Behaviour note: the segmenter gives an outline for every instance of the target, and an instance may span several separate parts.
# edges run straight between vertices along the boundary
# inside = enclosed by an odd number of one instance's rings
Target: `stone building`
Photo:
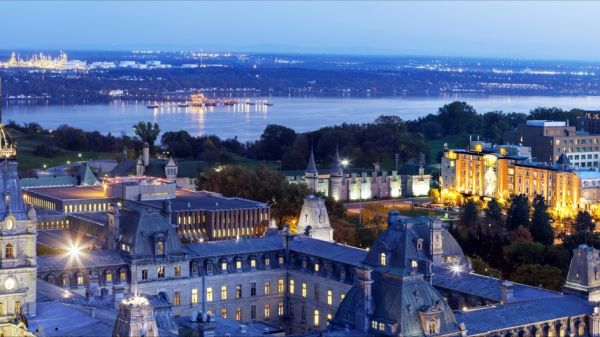
[[[337,148],[330,169],[319,171],[315,164],[314,155],[311,150],[306,172],[283,172],[290,183],[305,183],[310,190],[343,201],[353,201],[383,198],[393,198],[419,196],[426,196],[429,192],[431,180],[431,175],[425,172],[424,163],[422,159],[415,170],[409,169],[411,165],[407,165],[407,169],[401,174],[395,171],[382,171],[378,163],[373,170],[351,169],[344,171]]]
[[[305,234],[318,239],[326,241],[333,242],[333,230],[331,226],[324,201],[321,197],[313,195],[308,195],[304,200],[303,206],[297,224],[296,233]]]

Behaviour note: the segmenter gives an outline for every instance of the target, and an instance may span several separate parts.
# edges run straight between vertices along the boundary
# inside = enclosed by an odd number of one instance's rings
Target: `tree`
[[[160,126],[156,123],[147,122],[145,123],[141,121],[134,125],[133,126],[133,130],[135,134],[141,142],[147,142],[150,146],[151,150],[152,149],[160,132]]]
[[[491,234],[500,235],[504,235],[504,215],[502,209],[500,205],[496,199],[491,199],[488,203],[484,211],[485,217],[485,223],[488,225],[486,231]]]
[[[503,248],[504,259],[506,263],[506,267],[510,270],[526,264],[543,264],[545,261],[545,247],[541,243],[522,240],[518,240]]]
[[[554,241],[554,237],[552,228],[550,222],[552,221],[548,212],[548,207],[545,203],[544,197],[541,195],[536,195],[533,201],[533,215],[532,217],[530,231],[533,237],[534,241],[542,243],[546,245],[551,245]]]
[[[261,158],[268,160],[281,160],[284,154],[293,143],[296,137],[296,134],[294,130],[283,126],[271,124],[266,127],[261,136],[260,141],[262,148]]]
[[[579,211],[575,219],[573,226],[574,231],[582,231],[586,232],[590,231],[594,231],[595,227],[595,225],[589,212],[585,211]]]
[[[530,206],[529,201],[526,195],[516,195],[511,198],[509,209],[507,210],[506,227],[510,230],[516,230],[520,225],[526,228],[530,228],[529,212],[530,214]]]
[[[478,132],[481,122],[481,117],[478,115],[473,107],[464,102],[456,101],[445,105],[438,110],[438,117],[443,122],[442,126],[444,130],[444,135],[456,135],[468,132]]]
[[[547,289],[558,291],[560,291],[565,279],[561,276],[561,270],[556,267],[548,265],[532,264],[528,264],[518,267],[510,276],[511,281],[527,284],[534,286],[541,286]]]
[[[499,278],[502,277],[501,273],[500,271],[489,266],[490,265],[483,260],[483,259],[476,257],[471,260],[472,265],[474,272],[478,274],[483,275]]]

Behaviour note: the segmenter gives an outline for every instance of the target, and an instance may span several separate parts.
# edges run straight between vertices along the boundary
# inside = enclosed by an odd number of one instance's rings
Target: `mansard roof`
[[[256,238],[247,238],[236,240],[232,240],[212,241],[200,243],[190,243],[184,245],[185,249],[189,251],[193,257],[206,258],[242,254],[249,254],[273,251],[284,250],[284,237],[277,235],[270,235]]]
[[[132,202],[127,202],[125,206],[120,211],[120,230],[121,236],[119,241],[128,245],[131,247],[130,254],[133,258],[146,258],[154,256],[154,252],[155,240],[161,235],[164,239],[164,247],[165,255],[169,256],[176,255],[183,255],[187,253],[183,248],[178,236],[164,215],[159,210]]]
[[[485,308],[469,311],[456,311],[456,318],[458,323],[465,323],[466,329],[469,335],[473,335],[482,334],[491,331],[502,330],[514,327],[517,327],[564,318],[592,314],[594,310],[594,304],[582,298],[572,295],[562,295],[562,296],[511,303],[503,305],[496,305]]]
[[[125,264],[124,260],[118,252],[110,250],[94,250],[90,251],[86,251],[77,258],[73,258],[69,255],[65,254],[51,255],[41,255],[37,256],[37,260],[38,272],[60,271],[74,269],[88,269],[100,267],[116,266]]]

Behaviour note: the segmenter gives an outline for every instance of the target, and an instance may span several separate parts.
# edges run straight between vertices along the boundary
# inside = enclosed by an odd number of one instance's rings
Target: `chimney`
[[[509,302],[513,299],[513,283],[507,280],[506,280],[502,282],[501,287],[501,304],[505,304]]]
[[[149,164],[150,158],[150,154],[149,143],[145,142],[144,141],[143,150],[143,162],[144,166],[148,166]]]
[[[111,204],[110,206],[111,208],[108,213],[108,226],[106,227],[105,240],[105,244],[107,249],[112,250],[117,250],[118,248],[117,243],[119,238],[120,232],[120,212],[118,204]]]

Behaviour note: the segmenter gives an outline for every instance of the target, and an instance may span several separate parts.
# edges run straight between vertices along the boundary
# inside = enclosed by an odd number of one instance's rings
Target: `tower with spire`
[[[0,194],[1,198],[0,203],[0,258],[2,262],[0,269],[0,335],[10,335],[10,323],[17,321],[26,322],[25,317],[36,316],[36,278],[37,274],[36,253],[36,211],[31,207],[27,207],[24,201],[17,171],[16,152],[16,145],[1,120],[2,95],[0,87]]]
[[[313,150],[311,146],[311,150],[309,159],[306,171],[305,172],[305,181],[308,187],[311,192],[317,192],[318,188],[319,173],[316,167]]]
[[[329,196],[333,198],[334,200],[338,201],[342,199],[342,194],[343,172],[338,148],[336,145],[336,150],[333,159],[332,166],[330,171],[329,188]]]

